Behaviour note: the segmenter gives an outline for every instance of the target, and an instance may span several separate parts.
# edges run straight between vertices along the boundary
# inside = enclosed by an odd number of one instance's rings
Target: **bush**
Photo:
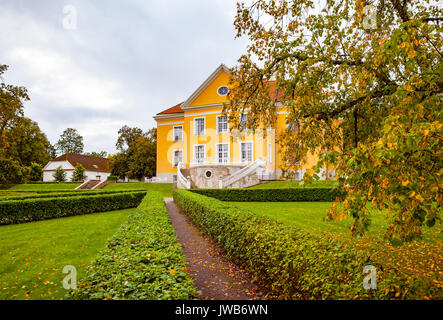
[[[65,182],[66,180],[66,174],[64,170],[63,170],[61,166],[57,167],[55,172],[54,172],[53,176],[55,180],[55,181],[60,182]]]
[[[412,299],[436,296],[437,287],[425,287],[421,281],[403,278],[393,269],[375,264],[362,252],[340,243],[327,236],[311,234],[293,226],[283,224],[266,217],[259,216],[218,200],[185,190],[174,190],[174,200],[195,223],[224,249],[230,259],[248,269],[256,278],[269,283],[280,299]],[[362,285],[363,281],[363,266],[374,264],[377,269],[377,290],[365,290]]]
[[[118,180],[118,177],[116,176],[109,176],[108,175],[107,180],[116,181]]]
[[[61,190],[60,193],[57,192],[33,194],[27,195],[28,194],[20,195],[8,196],[2,197],[3,192],[0,192],[0,202],[4,201],[34,199],[49,198],[68,197],[72,197],[90,195],[101,195],[108,194],[125,193],[139,191],[146,191],[144,190],[105,190],[107,191],[100,190],[96,190],[82,189],[74,191],[72,190],[65,191],[67,190]]]
[[[40,220],[92,213],[123,209],[136,207],[140,202],[146,193],[145,192],[121,193],[100,195],[80,195],[76,197],[66,197],[46,198],[23,200],[8,200],[0,202],[0,225],[21,223]]]
[[[26,175],[25,170],[22,166],[20,166],[19,162],[4,158],[0,158],[0,185],[5,185],[5,186],[13,184],[18,184],[22,183]]]
[[[71,182],[82,182],[84,181],[86,177],[85,174],[85,170],[84,166],[79,163],[77,163],[72,174]]]
[[[338,198],[344,198],[345,193],[335,188],[288,188],[284,189],[193,189],[190,191],[223,201],[250,202],[284,202],[307,201],[334,201]]]
[[[28,177],[29,181],[36,182],[41,182],[43,179],[43,171],[41,166],[37,163],[31,163],[30,172]]]
[[[161,300],[168,299],[190,299],[197,298],[197,293],[193,282],[187,273],[185,261],[180,245],[179,245],[161,194],[157,192],[150,192],[145,197],[134,214],[130,215],[127,221],[109,241],[105,250],[101,252],[88,270],[86,281],[80,285],[80,288],[71,292],[70,297],[77,299],[128,299],[132,300],[149,299]]]

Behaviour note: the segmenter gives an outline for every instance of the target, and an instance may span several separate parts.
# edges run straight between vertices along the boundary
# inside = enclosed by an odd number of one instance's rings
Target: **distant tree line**
[[[132,128],[126,125],[118,131],[118,138],[116,143],[116,147],[119,152],[108,157],[110,160],[110,164],[111,174],[121,179],[127,178],[140,180],[143,178],[150,178],[154,176],[156,172],[156,156],[157,134],[156,128],[153,128],[144,133],[142,129],[135,127]]]

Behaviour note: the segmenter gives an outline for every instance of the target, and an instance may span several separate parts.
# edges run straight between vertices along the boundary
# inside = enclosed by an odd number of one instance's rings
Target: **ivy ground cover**
[[[85,274],[85,270],[100,250],[104,248],[107,240],[115,233],[118,228],[135,209],[127,209],[114,211],[62,218],[27,223],[16,225],[0,226],[0,299],[62,299],[67,292],[62,286],[62,280],[66,275],[61,272],[65,265],[72,265],[76,267],[78,275],[78,281],[81,282]]]
[[[329,221],[325,219],[327,212],[331,206],[331,202],[229,202],[240,208],[253,212],[258,215],[266,216],[288,225],[294,225],[311,233],[324,234],[347,245],[358,248],[372,260],[377,261],[381,264],[401,271],[407,278],[420,278],[428,285],[443,288],[443,227],[441,223],[431,228],[427,227],[422,240],[418,240],[398,246],[392,246],[383,236],[389,221],[384,212],[372,210],[372,217],[371,226],[368,233],[360,239],[353,238],[349,229],[352,223],[352,219],[348,217],[340,221]]]

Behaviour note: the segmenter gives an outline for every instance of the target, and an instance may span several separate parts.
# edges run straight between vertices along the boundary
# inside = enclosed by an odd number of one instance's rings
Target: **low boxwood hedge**
[[[112,194],[125,192],[126,193],[131,192],[144,191],[146,190],[103,190],[99,189],[97,190],[83,189],[81,190],[77,190],[69,192],[65,192],[57,193],[59,192],[49,193],[40,193],[38,194],[11,196],[2,197],[2,195],[0,192],[0,202],[3,201],[19,200],[32,199],[50,198],[65,197],[81,196],[88,195],[97,195]]]
[[[283,224],[269,218],[256,215],[224,202],[185,190],[174,190],[173,199],[197,225],[223,248],[230,259],[248,269],[257,279],[269,284],[280,299],[412,299],[435,296],[435,287],[424,287],[421,280],[413,280],[398,276],[394,269],[372,263],[362,252],[340,243],[327,236],[311,234],[293,226]],[[363,288],[363,266],[373,264],[377,269],[377,290],[367,290]]]
[[[0,202],[0,225],[13,224],[77,215],[123,209],[137,207],[146,193],[145,190],[140,192],[125,192],[101,195],[81,195],[73,197],[40,198],[36,199],[3,201]]]
[[[193,189],[190,191],[223,201],[250,202],[284,202],[307,201],[334,201],[338,198],[344,198],[345,193],[335,188],[287,188],[283,189]]]
[[[149,299],[157,300],[174,299],[191,299],[198,298],[194,283],[188,274],[184,257],[181,248],[178,242],[168,213],[165,207],[163,196],[157,192],[149,192],[135,211],[109,241],[105,250],[100,253],[88,270],[86,279],[81,282],[78,289],[71,291],[69,297],[76,299],[88,300],[93,299],[128,299],[132,300]]]

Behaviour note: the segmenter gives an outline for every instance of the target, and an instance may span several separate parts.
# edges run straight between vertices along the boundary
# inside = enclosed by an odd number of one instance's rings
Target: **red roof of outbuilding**
[[[110,172],[109,165],[109,160],[105,158],[96,157],[92,156],[78,154],[66,153],[52,160],[53,161],[67,161],[75,167],[79,162],[87,171],[106,172]]]
[[[182,113],[184,112],[181,106],[183,102],[182,102],[178,104],[159,113],[157,114],[167,114],[178,113]]]

